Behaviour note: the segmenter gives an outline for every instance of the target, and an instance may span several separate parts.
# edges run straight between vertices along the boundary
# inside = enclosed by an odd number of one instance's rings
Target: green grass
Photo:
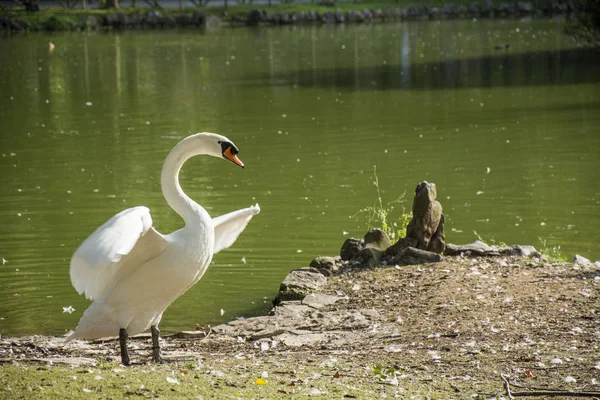
[[[247,388],[230,387],[227,383],[227,379],[211,379],[209,375],[193,370],[163,365],[159,366],[144,366],[128,368],[115,366],[111,368],[75,368],[48,366],[7,366],[0,368],[0,399],[15,399],[36,398],[40,399],[111,398],[149,398],[158,397],[166,399],[184,398],[195,399],[199,395],[208,396],[215,386],[222,386],[223,396],[234,396],[247,392]],[[247,382],[250,388],[253,382]]]
[[[540,252],[542,255],[546,257],[549,262],[554,263],[565,263],[570,261],[568,257],[563,254],[560,245],[556,246],[549,246],[546,240],[540,237],[538,238],[542,245]]]
[[[373,368],[346,365],[326,366],[322,364],[300,366],[297,362],[287,366],[284,359],[275,363],[262,363],[256,360],[244,359],[234,363],[226,362],[221,365],[218,360],[212,360],[213,367],[204,366],[201,362],[192,364],[140,365],[125,367],[104,363],[99,367],[71,367],[52,365],[0,365],[0,399],[110,399],[133,398],[188,399],[248,399],[253,398],[276,399],[290,398],[299,399],[309,399],[320,393],[319,398],[353,398],[364,399],[379,398],[383,392],[389,399],[398,394],[398,386],[389,385],[390,370],[386,368],[384,377],[374,375]],[[408,388],[403,394],[418,394],[418,398],[445,398],[440,394],[431,392],[421,387],[412,391]]]
[[[373,206],[366,207],[360,210],[353,216],[367,215],[367,229],[378,228],[387,233],[391,240],[405,237],[406,233],[406,229],[412,217],[412,213],[407,211],[402,203],[406,202],[405,193],[403,193],[395,200],[388,202],[384,202],[382,195],[378,177],[376,171],[376,165],[373,170],[374,179],[373,183],[376,188],[377,198]],[[397,204],[400,204],[401,212],[394,212]]]

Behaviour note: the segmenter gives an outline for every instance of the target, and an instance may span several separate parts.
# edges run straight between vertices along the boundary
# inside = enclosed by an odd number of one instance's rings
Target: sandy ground
[[[354,376],[358,385],[364,379],[381,384],[408,390],[436,393],[445,398],[489,398],[507,395],[501,375],[510,380],[514,391],[543,390],[600,391],[600,268],[592,265],[550,264],[504,257],[484,258],[448,257],[440,263],[398,267],[381,267],[351,272],[329,278],[322,292],[335,297],[334,304],[316,307],[298,302],[288,304],[285,312],[274,310],[273,315],[249,319],[214,328],[208,336],[201,332],[180,333],[162,338],[165,356],[181,360],[202,360],[206,363],[218,361],[220,368],[240,373],[258,364],[275,366],[282,376],[292,376],[304,366],[333,366],[345,376]],[[98,342],[77,341],[68,345],[62,344],[62,338],[35,336],[31,337],[4,337],[0,339],[0,364],[95,365],[99,359],[118,360],[118,343],[113,340]],[[149,335],[132,339],[132,361],[140,363],[149,362]]]

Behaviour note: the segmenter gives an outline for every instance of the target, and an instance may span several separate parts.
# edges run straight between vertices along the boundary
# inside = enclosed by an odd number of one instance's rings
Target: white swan
[[[120,212],[105,223],[83,242],[73,255],[70,266],[71,283],[79,293],[94,301],[83,315],[75,331],[66,338],[67,343],[77,337],[90,339],[119,336],[122,364],[130,364],[126,345],[127,337],[144,331],[151,327],[153,348],[153,361],[161,362],[158,325],[166,308],[200,279],[206,270],[214,254],[232,245],[254,215],[260,212],[259,204],[211,219],[207,211],[187,196],[182,190],[178,181],[179,172],[184,162],[191,157],[203,154],[226,159],[244,168],[237,155],[238,149],[230,140],[223,136],[211,133],[198,133],[184,139],[173,148],[165,160],[161,174],[162,191],[167,203],[185,220],[185,227],[164,237],[153,228],[149,209],[143,206],[135,207]]]

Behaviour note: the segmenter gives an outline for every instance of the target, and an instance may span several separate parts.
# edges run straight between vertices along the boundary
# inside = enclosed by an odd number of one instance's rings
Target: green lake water
[[[287,27],[262,29],[176,30],[86,34],[34,34],[0,38],[0,329],[1,335],[62,334],[74,328],[89,302],[71,287],[68,262],[77,245],[99,225],[124,208],[145,204],[151,209],[156,229],[165,234],[181,227],[182,221],[166,204],[160,192],[159,173],[166,154],[183,136],[202,131],[218,132],[234,140],[247,167],[243,170],[216,158],[198,157],[187,162],[181,175],[183,189],[214,216],[259,202],[262,209],[231,249],[219,253],[204,278],[166,311],[160,327],[167,332],[265,313],[288,270],[305,266],[317,255],[336,255],[346,237],[360,237],[366,232],[366,216],[354,215],[377,200],[372,171],[376,167],[384,202],[406,193],[408,210],[416,184],[423,179],[436,183],[446,217],[446,239],[453,243],[473,242],[479,235],[487,240],[555,247],[571,258],[576,252],[594,260],[600,259],[600,184],[600,57],[562,34],[562,22],[513,20],[394,23],[377,25]],[[70,305],[76,312],[62,313]],[[56,45],[50,54],[48,41]]]

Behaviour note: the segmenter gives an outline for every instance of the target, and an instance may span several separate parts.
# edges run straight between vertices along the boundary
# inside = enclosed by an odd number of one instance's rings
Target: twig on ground
[[[506,393],[510,400],[516,397],[538,397],[542,396],[549,397],[556,397],[560,396],[567,397],[600,397],[600,391],[581,391],[559,390],[531,390],[520,392],[513,392],[509,389],[511,384],[507,378],[501,373],[501,377],[504,382]]]
[[[209,324],[208,326],[208,330],[209,329],[207,333],[205,334],[205,338],[203,339],[207,339],[212,332],[212,328]]]

